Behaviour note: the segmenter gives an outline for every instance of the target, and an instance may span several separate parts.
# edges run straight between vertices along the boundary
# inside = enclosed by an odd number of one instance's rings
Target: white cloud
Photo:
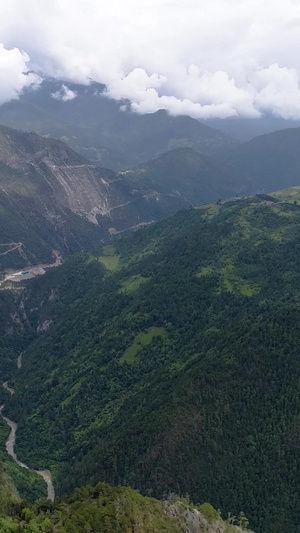
[[[66,82],[89,83],[91,79],[107,85],[107,96],[117,99],[128,98],[133,110],[142,114],[163,108],[174,114],[186,113],[197,118],[239,116],[255,117],[267,111],[286,118],[299,118],[300,80],[300,0],[287,0],[280,2],[265,0],[157,0],[54,0],[2,0],[0,7],[0,34],[7,52],[16,54],[9,72],[0,71],[0,102],[16,97],[23,87],[31,83],[32,77],[28,69]],[[66,90],[57,96],[66,101],[72,95],[65,84]],[[4,90],[7,76],[11,90]]]
[[[75,97],[76,99],[77,94],[76,92],[68,88],[67,85],[63,84],[62,84],[61,88],[55,92],[51,94],[51,96],[53,99],[60,100],[64,102],[66,102],[74,99]]]
[[[253,82],[256,86],[258,90],[255,96],[255,102],[259,108],[270,111],[275,115],[288,119],[300,119],[300,102],[299,77],[295,69],[289,69],[285,67],[281,68],[276,63],[267,68],[256,73]]]
[[[0,43],[0,104],[1,104],[12,99],[18,98],[19,94],[25,87],[32,86],[36,86],[40,80],[36,74],[29,72],[28,65],[29,57],[25,52],[21,52],[18,48],[6,49],[3,44]]]

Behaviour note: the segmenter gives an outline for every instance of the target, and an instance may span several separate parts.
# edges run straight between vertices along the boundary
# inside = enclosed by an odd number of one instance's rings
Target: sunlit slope
[[[83,533],[90,531],[94,533],[122,533],[126,532],[147,533],[244,533],[251,533],[247,528],[247,520],[242,512],[236,519],[229,518],[224,521],[216,510],[210,505],[206,503],[194,507],[187,499],[181,500],[174,496],[163,502],[141,496],[138,492],[126,487],[112,487],[103,483],[99,483],[94,487],[84,487],[76,489],[71,496],[58,500],[53,503],[43,500],[34,505],[29,505],[24,501],[10,507],[4,515],[0,513],[0,527],[3,532],[12,533],[18,531],[60,533],[70,532]]]

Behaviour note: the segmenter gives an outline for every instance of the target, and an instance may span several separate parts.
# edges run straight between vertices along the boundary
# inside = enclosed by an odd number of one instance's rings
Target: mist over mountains
[[[163,111],[150,115],[138,115],[128,111],[121,111],[118,103],[103,96],[103,87],[93,83],[90,87],[71,86],[76,98],[63,99],[58,82],[47,81],[36,91],[28,91],[17,101],[6,104],[0,108],[0,119],[11,125],[39,132],[43,137],[30,133],[24,133],[1,127],[1,196],[2,244],[4,253],[0,257],[2,267],[17,268],[32,264],[52,262],[55,252],[63,256],[96,245],[111,234],[127,231],[166,217],[183,208],[229,197],[268,192],[298,184],[299,168],[299,128],[287,129],[261,136],[245,143],[237,142],[223,133],[188,117],[170,117]],[[103,167],[103,161],[118,169],[113,171]],[[67,146],[78,148],[80,155]],[[52,140],[52,136],[60,138],[64,142]],[[90,160],[81,154],[91,156]]]
[[[220,147],[233,145],[235,141],[221,131],[213,129],[188,116],[172,117],[162,110],[153,114],[140,115],[131,111],[126,100],[118,102],[103,96],[105,86],[94,83],[87,87],[71,84],[71,89],[77,97],[64,102],[63,97],[53,98],[61,90],[62,82],[44,81],[41,87],[35,91],[28,90],[16,101],[10,102],[0,107],[0,123],[16,128],[62,139],[69,143],[71,147],[100,166],[120,170],[131,168],[168,150],[180,147],[190,147],[210,156]]]

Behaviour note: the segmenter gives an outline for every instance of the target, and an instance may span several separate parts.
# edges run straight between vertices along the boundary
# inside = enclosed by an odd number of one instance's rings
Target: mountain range
[[[74,151],[61,141],[42,137],[34,133],[25,133],[0,126],[0,221],[1,225],[0,268],[23,268],[30,265],[53,262],[55,254],[63,257],[77,251],[95,246],[112,233],[122,232],[164,218],[193,203],[201,203],[246,192],[249,188],[230,167],[219,163],[190,149],[178,149],[167,153],[135,170],[116,173],[110,170],[98,167]]]
[[[123,232],[167,217],[181,209],[228,197],[266,192],[297,185],[300,172],[299,146],[300,130],[296,128],[277,132],[259,137],[213,157],[202,154],[190,148],[180,148],[169,151],[131,170],[117,172],[96,166],[61,141],[43,137],[33,133],[26,133],[0,126],[0,220],[1,224],[0,269],[11,268],[17,269],[43,263],[53,263],[58,256],[63,258],[72,253],[95,246],[112,233]]]
[[[45,81],[42,88],[0,108],[0,119],[13,126],[36,130],[28,133],[0,125],[0,370],[5,387],[0,391],[0,404],[5,404],[5,413],[18,423],[16,453],[32,470],[50,469],[58,496],[64,498],[55,503],[21,504],[18,495],[34,501],[45,495],[44,483],[34,471],[20,468],[5,453],[8,427],[0,420],[0,460],[5,462],[5,473],[0,462],[0,475],[10,502],[1,509],[0,525],[17,529],[24,519],[28,528],[78,531],[79,515],[92,516],[95,510],[100,527],[119,531],[193,531],[191,523],[212,531],[234,531],[231,519],[224,523],[213,508],[205,507],[210,516],[197,521],[202,509],[181,501],[170,517],[166,498],[171,494],[188,495],[193,502],[208,501],[224,515],[245,513],[256,533],[299,533],[299,391],[300,381],[298,320],[299,280],[300,163],[299,154],[300,127],[262,135],[242,144],[234,141],[225,134],[187,117],[173,118],[162,111],[145,117],[128,112],[128,102],[109,101],[102,86],[72,87],[76,97],[66,103],[55,97],[62,84]],[[19,269],[42,268],[63,263],[30,281]],[[119,483],[140,490],[143,496],[124,488],[111,488]],[[178,519],[178,506],[190,520]],[[69,522],[68,509],[72,508],[73,522]],[[16,271],[18,283],[10,281]],[[75,489],[85,484],[95,488]]]
[[[152,114],[141,115],[131,112],[127,101],[118,102],[105,97],[105,86],[94,83],[87,87],[71,84],[70,88],[77,97],[67,101],[52,97],[61,91],[62,82],[44,81],[37,91],[25,91],[18,100],[9,102],[0,107],[0,123],[10,127],[53,137],[65,141],[75,150],[99,166],[111,168],[118,171],[131,168],[157,156],[161,153],[175,148],[188,147],[210,156],[221,147],[234,145],[236,141],[220,130],[215,129],[187,116],[173,117],[162,110]]]

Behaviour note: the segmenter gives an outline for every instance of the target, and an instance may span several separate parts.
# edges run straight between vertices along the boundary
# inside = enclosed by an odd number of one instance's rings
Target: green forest
[[[259,195],[188,209],[167,220],[139,230],[126,238],[113,238],[109,245],[68,259],[63,265],[28,283],[22,296],[23,328],[13,323],[16,343],[2,363],[4,374],[16,391],[12,397],[3,391],[6,415],[18,422],[17,455],[32,468],[50,468],[59,497],[69,493],[77,486],[101,482],[128,485],[148,496],[163,499],[172,493],[190,497],[193,502],[208,501],[225,516],[231,511],[236,517],[242,509],[257,533],[300,532],[300,488],[299,471],[300,449],[300,344],[299,321],[300,279],[300,207],[296,199],[290,202],[275,196]],[[22,369],[13,370],[13,362],[20,345],[23,352]],[[6,333],[1,341],[9,346],[12,337]],[[20,313],[20,301],[11,303]]]
[[[213,533],[217,530],[221,533],[252,533],[247,529],[248,521],[243,512],[236,517],[230,515],[224,521],[219,513],[208,503],[196,506],[192,506],[188,499],[180,499],[173,495],[163,502],[147,497],[127,487],[112,487],[102,482],[93,487],[84,487],[76,489],[71,495],[57,500],[53,503],[48,500],[39,500],[35,505],[19,499],[7,479],[2,467],[0,467],[0,533],[135,533]]]

